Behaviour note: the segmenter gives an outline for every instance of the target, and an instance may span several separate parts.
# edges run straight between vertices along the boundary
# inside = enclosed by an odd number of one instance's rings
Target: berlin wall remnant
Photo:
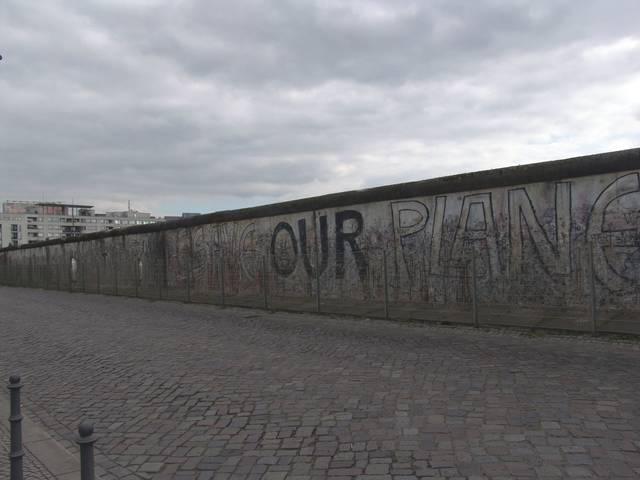
[[[454,176],[207,215],[179,221],[97,233],[65,241],[51,241],[0,251],[0,267],[13,268],[29,265],[44,265],[48,276],[41,283],[56,283],[50,265],[82,265],[84,283],[102,282],[103,292],[125,288],[128,280],[120,272],[130,270],[136,288],[153,290],[159,280],[167,292],[183,289],[196,298],[223,285],[227,296],[260,290],[264,265],[279,279],[273,288],[290,297],[307,295],[317,280],[324,295],[344,298],[381,300],[382,257],[386,250],[389,259],[388,272],[393,279],[390,293],[395,301],[426,300],[432,302],[447,302],[452,294],[448,282],[467,272],[472,256],[477,260],[475,283],[481,300],[508,303],[530,297],[540,304],[578,301],[585,291],[583,250],[588,246],[593,252],[593,268],[598,285],[621,305],[637,304],[640,285],[640,148],[631,150]],[[69,275],[64,281],[73,283],[78,275]]]

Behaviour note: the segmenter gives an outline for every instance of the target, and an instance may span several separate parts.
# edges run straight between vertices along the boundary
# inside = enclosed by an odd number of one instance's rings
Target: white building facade
[[[165,219],[154,217],[148,213],[131,210],[120,212],[95,213],[92,206],[49,202],[38,202],[8,201],[3,203],[2,210],[0,214],[0,248],[39,242],[43,240],[75,237],[87,233],[158,222]]]

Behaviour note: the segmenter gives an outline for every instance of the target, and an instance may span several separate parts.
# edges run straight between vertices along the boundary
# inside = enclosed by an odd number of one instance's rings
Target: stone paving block
[[[640,478],[640,412],[637,399],[640,379],[638,343],[551,335],[534,338],[520,332],[440,327],[257,311],[135,299],[0,287],[0,371],[10,372],[19,364],[25,385],[22,407],[68,449],[74,451],[73,435],[79,416],[90,418],[96,425],[98,461],[104,480],[121,479],[363,480],[572,478]]]

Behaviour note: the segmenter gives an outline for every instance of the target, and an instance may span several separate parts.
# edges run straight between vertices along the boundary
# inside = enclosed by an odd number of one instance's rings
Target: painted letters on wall
[[[165,289],[191,288],[198,295],[223,288],[229,296],[259,291],[266,268],[273,280],[272,290],[282,296],[308,296],[319,282],[324,295],[345,298],[379,298],[385,275],[383,268],[386,257],[388,282],[395,300],[449,302],[460,299],[474,258],[480,294],[487,301],[507,303],[514,301],[561,302],[579,301],[585,293],[584,274],[591,260],[599,288],[609,292],[614,300],[626,304],[639,302],[640,283],[640,171],[626,171],[487,189],[345,206],[271,217],[251,218],[234,222],[184,227],[172,230],[1,252],[2,265],[29,265],[56,264],[73,265],[74,280],[87,270],[92,277],[115,280],[114,265],[124,270],[142,286],[162,284]]]

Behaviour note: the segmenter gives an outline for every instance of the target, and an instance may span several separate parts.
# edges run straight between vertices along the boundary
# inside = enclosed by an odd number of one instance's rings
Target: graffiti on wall
[[[379,249],[386,249],[391,257],[394,277],[403,279],[407,290],[418,291],[422,298],[437,298],[440,284],[440,296],[445,295],[442,278],[461,276],[461,271],[468,271],[471,256],[475,256],[478,263],[477,276],[487,282],[517,285],[523,278],[527,289],[536,284],[539,290],[556,289],[584,271],[588,248],[593,256],[594,270],[598,283],[612,291],[637,289],[640,276],[640,174],[634,172],[618,176],[604,186],[599,179],[567,181],[519,186],[485,192],[475,192],[395,201],[361,209],[356,207],[321,215],[310,233],[306,230],[306,219],[280,220],[271,233],[270,242],[271,265],[279,275],[290,277],[298,271],[298,262],[305,264],[301,274],[315,276],[311,251],[318,252],[321,272],[324,276],[331,258],[330,276],[337,281],[349,276],[363,284],[368,281],[371,265],[379,263]],[[392,227],[381,232],[367,222],[381,219]],[[312,236],[319,241],[309,243]]]
[[[507,303],[515,299],[531,298],[539,302],[579,297],[585,290],[584,274],[591,264],[599,287],[615,294],[621,302],[638,301],[640,284],[640,173],[633,171],[522,185],[372,203],[169,230],[1,253],[2,266],[22,262],[35,265],[73,262],[73,278],[116,282],[119,268],[121,278],[134,278],[140,286],[161,284],[165,289],[187,289],[201,295],[224,288],[228,295],[259,291],[267,271],[273,282],[272,289],[282,295],[308,295],[318,282],[326,295],[348,298],[374,298],[382,295],[381,284],[388,281],[395,299],[441,302],[456,301],[467,295],[472,259],[481,295],[488,299]]]

